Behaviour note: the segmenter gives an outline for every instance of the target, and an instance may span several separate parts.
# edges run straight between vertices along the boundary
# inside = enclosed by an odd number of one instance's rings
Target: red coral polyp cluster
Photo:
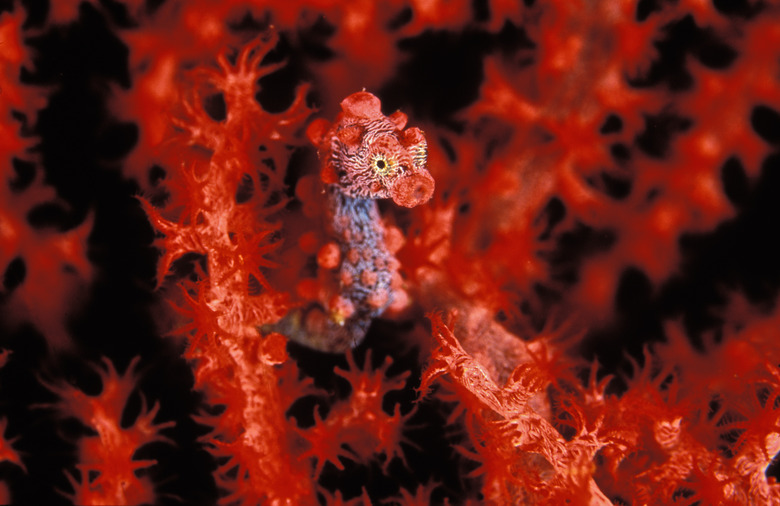
[[[124,375],[120,376],[110,361],[104,361],[105,368],[95,368],[101,379],[102,391],[98,396],[91,396],[69,385],[46,385],[61,398],[57,406],[62,416],[75,418],[97,435],[83,437],[79,442],[78,454],[79,460],[77,477],[67,475],[75,494],[64,493],[76,504],[145,504],[155,501],[154,486],[147,477],[139,477],[136,472],[156,464],[156,460],[138,460],[135,453],[143,446],[156,441],[169,441],[160,431],[174,426],[174,422],[154,423],[160,406],[156,403],[151,409],[147,409],[145,398],[141,396],[142,407],[139,414],[129,427],[122,427],[123,412],[126,408],[129,396],[136,386],[135,370],[139,361],[137,356],[127,367]]]
[[[323,466],[328,462],[343,471],[342,458],[367,463],[373,459],[382,459],[385,471],[394,457],[404,460],[404,454],[400,443],[405,440],[402,432],[404,423],[413,413],[401,414],[399,404],[395,404],[390,415],[383,408],[384,397],[389,391],[404,389],[409,372],[389,378],[385,376],[392,362],[389,356],[381,367],[374,371],[365,370],[371,365],[371,355],[367,353],[362,370],[355,363],[353,353],[346,353],[349,370],[334,369],[334,373],[348,381],[352,391],[347,399],[334,403],[324,421],[318,411],[314,411],[315,425],[299,432],[309,447],[301,456],[316,458],[314,476],[319,478]]]
[[[780,357],[777,300],[780,287],[776,233],[780,164],[780,6],[776,2],[496,0],[337,2],[305,0],[271,4],[250,0],[128,1],[0,4],[0,502],[16,504],[622,504],[779,504],[776,456],[780,450]]]

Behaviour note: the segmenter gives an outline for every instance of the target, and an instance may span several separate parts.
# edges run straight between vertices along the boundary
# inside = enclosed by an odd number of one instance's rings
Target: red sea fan
[[[608,443],[599,436],[600,421],[596,421],[595,427],[589,429],[584,423],[578,425],[575,437],[566,440],[546,418],[544,410],[530,400],[540,394],[551,380],[535,365],[527,363],[518,365],[503,387],[498,386],[480,363],[463,350],[455,336],[438,315],[432,315],[433,332],[440,345],[433,353],[434,361],[423,375],[423,385],[428,385],[437,376],[445,374],[452,378],[459,400],[463,405],[466,426],[476,452],[466,454],[481,464],[476,473],[482,475],[483,483],[482,495],[488,504],[560,502],[575,500],[587,504],[610,504],[590,475],[590,465],[597,451]],[[581,415],[575,408],[574,415]]]
[[[45,103],[45,90],[20,85],[18,79],[22,66],[28,62],[28,53],[21,40],[22,11],[15,14],[0,13],[0,38],[3,42],[3,50],[0,59],[0,89],[2,93],[0,104],[0,175],[4,183],[0,188],[0,268],[7,274],[7,287],[0,292],[9,295],[2,308],[2,314],[19,325],[30,321],[46,336],[52,346],[64,347],[70,344],[65,325],[68,314],[76,308],[82,291],[92,276],[92,267],[86,257],[86,239],[92,227],[90,218],[74,229],[64,231],[29,220],[44,207],[59,204],[55,189],[45,183],[35,150],[36,139],[30,134],[40,107]]]
[[[585,265],[582,282],[567,302],[574,307],[596,309],[595,322],[602,321],[618,286],[614,265],[627,259],[644,270],[653,280],[662,281],[679,261],[671,245],[683,231],[707,230],[730,213],[726,199],[714,189],[712,163],[721,156],[701,149],[702,136],[721,136],[719,131],[690,130],[675,93],[656,87],[637,87],[635,76],[645,71],[654,80],[652,63],[658,56],[651,41],[659,32],[673,34],[685,23],[671,7],[639,23],[638,31],[625,28],[636,23],[633,9],[594,4],[579,12],[576,25],[571,7],[553,3],[539,10],[539,17],[527,24],[530,36],[540,42],[540,65],[517,69],[509,61],[487,57],[480,99],[465,112],[471,128],[454,149],[448,147],[450,134],[433,127],[460,164],[450,164],[443,155],[433,173],[446,181],[442,199],[432,210],[417,213],[419,234],[399,253],[416,285],[411,294],[425,306],[454,308],[464,316],[458,332],[463,345],[438,321],[433,336],[447,336],[433,352],[432,369],[422,377],[425,386],[441,373],[452,377],[475,451],[467,453],[482,463],[483,497],[491,503],[547,501],[566,498],[596,502],[609,501],[592,477],[592,462],[603,450],[617,470],[625,461],[634,466],[643,450],[647,456],[630,492],[615,490],[615,494],[640,501],[663,501],[677,495],[700,469],[684,463],[696,458],[720,469],[725,465],[702,442],[683,435],[692,414],[703,412],[669,397],[661,381],[637,384],[618,400],[617,421],[600,411],[607,405],[582,391],[565,364],[548,368],[553,361],[539,357],[565,344],[554,340],[529,347],[487,319],[490,311],[509,310],[518,303],[516,297],[530,299],[539,283],[551,283],[558,290],[573,282],[557,273],[554,261],[561,228],[582,226],[617,231],[602,247],[611,253]],[[324,421],[315,413],[315,426],[303,433],[311,449],[303,455],[317,457],[316,477],[325,461],[342,468],[340,458],[366,453],[357,449],[370,442],[372,434],[337,436],[351,425],[336,407]],[[165,250],[172,259],[186,250],[216,256],[197,236],[179,234]],[[206,115],[196,110],[198,128],[185,124],[192,139],[218,154],[223,148],[210,145],[221,133],[201,127],[210,124]],[[658,121],[685,133],[660,166],[668,148],[646,131]],[[551,410],[573,433],[566,438],[549,419],[551,414],[542,397],[527,405],[548,383],[561,399]],[[666,180],[660,171],[673,170],[669,163],[702,168],[709,172]],[[184,204],[195,226],[213,221],[198,214],[205,205],[191,199]],[[470,209],[466,218],[454,216],[448,195],[462,195]],[[190,174],[183,197],[202,192],[203,183]],[[629,177],[632,199],[625,203],[616,178]],[[649,205],[642,199],[660,183],[665,189],[659,201]],[[171,235],[177,228],[149,209],[160,230]],[[539,210],[557,200],[564,216],[540,215]],[[608,146],[602,139],[611,120],[621,132]],[[653,430],[635,433],[621,425],[631,418]],[[668,412],[668,419],[648,420],[647,398],[658,413]],[[234,261],[228,259],[209,264],[209,277]],[[225,319],[232,311],[218,310],[211,304],[206,314]],[[615,28],[593,38],[588,31],[606,25]],[[638,149],[628,150],[620,141],[633,139]],[[237,187],[236,179],[222,182],[227,189]],[[681,206],[678,196],[685,196],[692,207]],[[658,480],[669,482],[666,488],[651,487]],[[524,337],[533,337],[533,317]],[[222,448],[241,454],[233,442]],[[478,281],[473,273],[481,270],[488,275]],[[272,266],[255,257],[250,264]],[[507,264],[519,251],[522,261]],[[226,412],[222,420],[241,421]],[[734,487],[723,498],[739,496]],[[298,196],[306,202],[308,193],[300,189]],[[218,371],[230,362],[209,366]],[[433,223],[444,226],[436,236]],[[478,295],[483,304],[467,300]],[[171,262],[163,259],[162,274]],[[207,381],[201,368],[198,381]],[[688,141],[700,148],[686,149]],[[264,290],[273,288],[259,279]],[[217,396],[227,404],[230,396]],[[229,433],[241,434],[236,425]],[[386,460],[394,454],[388,446]],[[532,310],[546,311],[542,304]],[[710,20],[702,11],[698,18]]]
[[[8,462],[19,467],[24,470],[25,467],[18,452],[13,447],[16,438],[8,438],[6,435],[7,424],[8,420],[4,418],[0,420],[0,462]],[[6,483],[3,480],[0,484],[0,502],[6,503],[10,503],[10,494]],[[8,350],[3,350],[0,354],[0,367],[4,366],[10,354]]]
[[[278,504],[772,504],[780,502],[775,469],[779,446],[777,300],[780,283],[776,240],[780,111],[778,7],[775,1],[593,1],[523,0],[339,2],[302,0],[271,4],[248,0],[52,2],[51,8],[0,2],[0,133],[0,265],[2,273],[0,348],[10,350],[0,386],[0,498],[46,505],[68,497],[78,503],[171,503]],[[407,210],[379,203],[371,231],[385,238],[394,304],[378,293],[374,312],[362,321],[356,349],[327,354],[287,340],[294,332],[311,330],[295,317],[310,304],[326,305],[337,320],[355,310],[346,288],[351,274],[334,276],[346,254],[329,234],[320,175],[330,184],[339,176],[328,152],[304,139],[334,119],[345,97],[371,104],[374,116],[416,126],[407,143],[437,181],[431,202]],[[100,361],[101,393],[82,386],[78,364]],[[376,285],[371,271],[362,268],[360,291]],[[143,394],[137,420],[122,420],[136,409],[134,388]],[[53,417],[51,390],[63,416]],[[121,376],[112,364],[131,363]],[[160,399],[147,410],[143,398]]]
[[[259,338],[256,328],[276,321],[288,307],[287,296],[269,285],[261,269],[274,266],[264,255],[274,249],[267,237],[278,227],[261,219],[280,207],[268,202],[280,190],[281,178],[271,167],[285,167],[289,151],[284,144],[310,113],[304,102],[306,87],[301,87],[294,103],[282,114],[268,114],[256,100],[257,80],[279,67],[260,64],[277,39],[273,32],[241,48],[232,63],[227,52],[219,55],[216,68],[203,67],[190,72],[191,91],[179,93],[184,97],[182,119],[176,120],[178,150],[166,145],[168,163],[175,171],[169,185],[180,185],[178,195],[184,208],[176,221],[170,221],[145,201],[144,205],[154,225],[165,236],[161,243],[164,253],[157,276],[160,283],[175,259],[192,252],[206,257],[206,277],[188,288],[195,296],[184,295],[196,320],[198,326],[183,329],[190,340],[186,357],[197,361],[196,378],[216,404],[224,404],[226,412],[210,421],[216,428],[208,440],[216,455],[228,458],[218,473],[218,484],[233,492],[222,501],[228,503],[237,498],[248,503],[311,499],[312,491],[303,466],[290,458],[287,447],[287,426],[274,367],[287,359],[284,349],[276,351],[272,337]],[[224,121],[213,120],[202,107],[201,91],[206,88],[223,94],[226,111]],[[251,189],[248,199],[239,198],[236,194],[246,181]],[[259,183],[261,175],[271,182],[265,188]],[[291,476],[298,486],[288,487]],[[265,147],[262,154],[256,148],[261,144]]]
[[[67,495],[77,504],[91,505],[108,504],[138,505],[154,502],[156,495],[152,484],[147,477],[139,477],[137,472],[155,464],[154,460],[135,460],[136,452],[144,445],[157,441],[168,440],[159,431],[173,426],[174,422],[157,423],[153,422],[159,410],[159,403],[148,409],[143,395],[140,413],[128,428],[121,424],[128,399],[136,384],[135,372],[138,362],[137,356],[128,366],[124,375],[119,376],[111,361],[104,361],[105,369],[95,368],[101,377],[102,391],[98,396],[91,396],[68,385],[46,385],[60,397],[58,408],[64,416],[74,417],[97,435],[83,437],[79,442],[79,452],[78,477],[67,476],[76,493]]]
[[[334,369],[334,373],[348,380],[352,390],[348,399],[334,404],[324,420],[315,410],[315,426],[299,432],[309,447],[301,456],[317,458],[314,476],[318,477],[325,463],[330,462],[339,469],[344,470],[341,458],[365,461],[381,455],[386,470],[394,457],[405,458],[400,444],[404,439],[402,432],[403,424],[413,413],[401,414],[399,405],[394,405],[392,414],[388,414],[383,408],[383,400],[389,391],[402,389],[409,374],[404,374],[390,378],[386,378],[386,373],[392,362],[390,356],[381,367],[375,371],[366,370],[371,365],[371,355],[367,353],[362,370],[358,368],[351,353],[347,353],[349,370]]]

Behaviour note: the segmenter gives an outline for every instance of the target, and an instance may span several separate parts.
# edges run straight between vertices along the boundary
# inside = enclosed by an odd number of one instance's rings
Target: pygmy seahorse
[[[384,227],[375,199],[391,198],[399,206],[413,207],[428,201],[433,194],[434,181],[427,169],[427,145],[423,132],[415,127],[404,130],[407,120],[406,115],[399,111],[389,116],[382,115],[380,99],[364,91],[350,95],[341,102],[342,111],[332,124],[323,119],[314,120],[307,129],[307,136],[317,148],[322,167],[320,175],[327,200],[326,228],[334,243],[329,244],[333,251],[331,291],[318,302],[292,312],[282,321],[280,330],[294,340],[310,347],[326,352],[342,352],[361,343],[372,319],[380,315],[392,302],[399,289],[398,262],[386,244]]]

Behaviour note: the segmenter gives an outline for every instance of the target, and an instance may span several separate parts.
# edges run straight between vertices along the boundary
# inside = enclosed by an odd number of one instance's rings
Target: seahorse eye
[[[373,156],[370,163],[371,168],[377,175],[381,177],[386,176],[393,174],[396,170],[396,165],[395,161],[389,158],[382,154],[377,153]]]

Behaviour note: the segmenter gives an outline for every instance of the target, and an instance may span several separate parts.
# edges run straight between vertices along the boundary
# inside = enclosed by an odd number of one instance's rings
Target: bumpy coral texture
[[[391,0],[262,2],[251,0],[74,1],[0,3],[0,504],[618,504],[780,504],[777,456],[780,451],[780,243],[775,232],[780,215],[780,4],[774,0]]]

